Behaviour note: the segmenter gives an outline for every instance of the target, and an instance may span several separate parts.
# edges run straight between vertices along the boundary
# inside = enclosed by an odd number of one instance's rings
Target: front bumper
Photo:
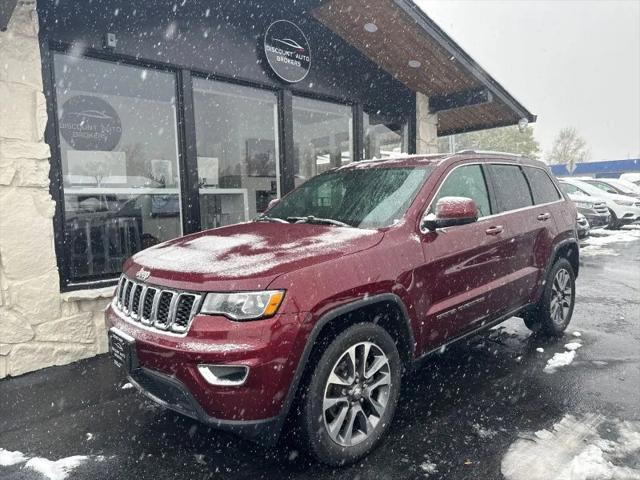
[[[106,310],[105,320],[108,329],[115,327],[135,340],[136,368],[128,372],[131,382],[150,399],[168,408],[211,425],[257,439],[267,443],[275,437],[283,420],[281,414],[300,354],[294,346],[298,345],[299,320],[297,314],[282,314],[266,320],[246,322],[234,322],[219,316],[196,316],[187,335],[178,335],[154,331],[132,321],[110,306]],[[208,383],[197,369],[198,364],[246,365],[250,370],[245,383],[240,386],[215,386]]]
[[[607,214],[601,214],[589,209],[578,209],[579,212],[583,214],[588,221],[591,228],[599,227],[608,225],[610,220],[610,214],[606,213]]]

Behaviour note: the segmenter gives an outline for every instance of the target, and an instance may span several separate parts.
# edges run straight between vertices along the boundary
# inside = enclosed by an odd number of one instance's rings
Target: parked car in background
[[[605,200],[597,197],[588,195],[574,185],[559,180],[560,187],[576,205],[578,212],[585,216],[589,223],[591,228],[608,226],[610,221],[611,216]]]
[[[579,246],[576,236],[576,206],[561,193],[545,164],[515,155],[468,152],[454,155],[411,156],[389,160],[356,162],[315,176],[277,202],[253,222],[212,229],[162,243],[136,254],[126,262],[115,296],[105,314],[112,357],[124,369],[133,385],[155,402],[206,423],[269,442],[275,441],[284,425],[297,425],[300,445],[326,464],[337,465],[354,462],[374,448],[391,425],[405,372],[448,345],[519,314],[531,330],[560,336],[571,320],[575,299],[575,281],[579,268]]]
[[[588,221],[584,215],[579,212],[577,214],[577,225],[578,239],[582,239],[586,238],[589,234],[590,230],[590,225]]]
[[[585,179],[580,179],[609,193],[631,196],[631,197],[640,198],[640,189],[633,184],[630,184],[624,180],[603,178],[594,179],[590,178],[583,178]]]
[[[628,173],[624,173],[620,175],[619,179],[633,184],[639,187],[640,187],[640,172],[632,172]]]
[[[604,200],[611,216],[609,222],[609,228],[613,229],[617,229],[624,225],[632,223],[640,219],[640,199],[633,197],[608,192],[585,181],[567,177],[561,179],[561,184],[566,185],[566,184],[574,186],[582,193],[595,198]]]

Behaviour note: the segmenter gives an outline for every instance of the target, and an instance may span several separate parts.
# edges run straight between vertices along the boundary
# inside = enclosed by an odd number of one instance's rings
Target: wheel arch
[[[305,342],[304,350],[299,360],[280,415],[280,427],[283,427],[299,396],[300,389],[303,385],[309,373],[315,355],[321,354],[328,343],[343,330],[357,323],[362,323],[366,322],[364,315],[371,312],[378,312],[385,308],[389,311],[397,313],[395,319],[391,320],[387,317],[369,322],[378,324],[388,332],[396,343],[404,367],[409,368],[415,360],[415,350],[416,344],[411,325],[411,321],[406,306],[399,296],[391,293],[384,293],[370,296],[343,304],[323,314],[315,323]]]

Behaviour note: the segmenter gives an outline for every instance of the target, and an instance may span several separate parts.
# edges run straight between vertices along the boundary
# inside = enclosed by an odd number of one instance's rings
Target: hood
[[[593,196],[587,196],[587,195],[571,193],[572,194],[568,194],[569,198],[574,202],[596,203],[605,203],[605,200],[601,198]]]
[[[264,289],[279,275],[338,257],[355,253],[370,248],[379,243],[384,234],[376,230],[306,224],[290,224],[259,222],[252,222],[214,229],[168,241],[137,253],[125,267],[125,273],[133,279],[142,267],[150,273],[147,282],[180,289],[210,291],[217,290]]]

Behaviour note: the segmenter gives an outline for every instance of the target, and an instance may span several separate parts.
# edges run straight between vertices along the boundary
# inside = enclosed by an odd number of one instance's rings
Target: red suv
[[[528,328],[557,336],[565,330],[572,315],[579,262],[575,206],[563,194],[543,163],[507,154],[466,152],[450,155],[416,156],[354,163],[314,177],[276,203],[255,221],[201,232],[148,248],[128,260],[106,317],[112,354],[138,389],[162,405],[203,422],[266,442],[276,441],[288,416],[310,452],[323,462],[334,464],[350,463],[369,452],[388,429],[396,409],[403,373],[443,346],[493,326],[514,315],[522,316]]]

